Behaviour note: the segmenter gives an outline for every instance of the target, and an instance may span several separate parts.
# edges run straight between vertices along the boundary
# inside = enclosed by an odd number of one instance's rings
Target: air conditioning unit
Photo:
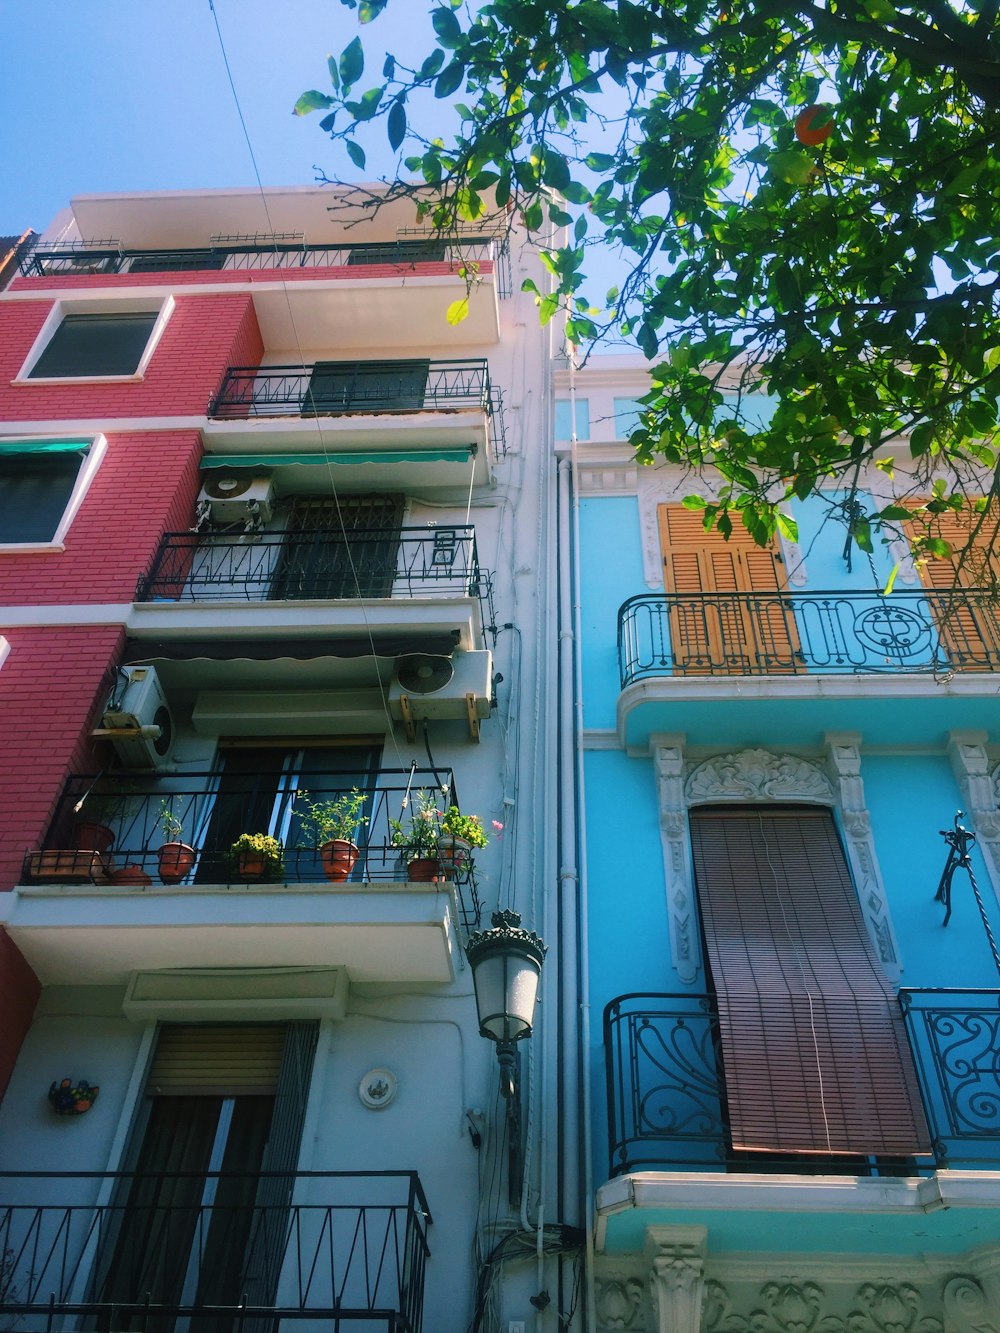
[[[107,701],[103,716],[103,736],[110,740],[123,764],[134,769],[156,769],[166,764],[174,741],[175,729],[172,714],[154,668],[150,666],[128,666],[120,668],[118,681]]]
[[[253,516],[260,524],[271,519],[273,500],[273,479],[268,475],[255,474],[243,471],[219,469],[205,476],[199,496],[199,503],[207,502],[210,507],[212,520],[221,524],[239,522]]]
[[[451,657],[427,654],[408,654],[397,660],[389,695],[390,711],[395,718],[403,720],[409,733],[414,720],[468,719],[472,737],[477,740],[479,720],[489,717],[493,675],[492,654],[487,649],[467,652],[456,651]]]

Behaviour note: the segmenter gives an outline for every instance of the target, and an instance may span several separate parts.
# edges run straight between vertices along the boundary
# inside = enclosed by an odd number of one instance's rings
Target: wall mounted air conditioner
[[[119,669],[118,680],[107,701],[103,715],[103,738],[110,739],[122,763],[133,769],[154,769],[164,766],[168,761],[175,735],[174,720],[153,666],[128,666]]]
[[[209,472],[204,479],[199,496],[199,503],[208,502],[213,522],[224,524],[242,521],[253,516],[259,523],[267,522],[272,515],[273,501],[273,481],[270,476],[237,471],[221,469]]]
[[[389,696],[392,717],[403,720],[409,735],[414,720],[467,719],[472,739],[478,739],[479,720],[489,717],[493,675],[492,654],[487,649],[467,652],[457,651],[450,657],[426,654],[408,654],[397,659]]]

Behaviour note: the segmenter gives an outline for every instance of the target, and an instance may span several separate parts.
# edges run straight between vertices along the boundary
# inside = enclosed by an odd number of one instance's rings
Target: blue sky
[[[0,94],[0,234],[42,228],[74,194],[153,189],[229,187],[255,184],[253,168],[228,82],[208,0],[25,0],[4,6]],[[213,0],[263,183],[284,185],[312,183],[315,163],[332,175],[358,179],[345,154],[318,130],[318,116],[294,118],[290,110],[302,90],[327,87],[326,54],[339,53],[359,30],[356,15],[334,0]],[[409,0],[363,31],[373,83],[381,70],[380,40],[409,55],[427,24],[428,3]],[[392,170],[388,148],[382,161],[369,154],[369,177]]]

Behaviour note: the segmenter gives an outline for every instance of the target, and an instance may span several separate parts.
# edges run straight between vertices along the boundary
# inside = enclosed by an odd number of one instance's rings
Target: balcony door
[[[395,579],[403,510],[403,496],[377,493],[338,497],[296,497],[292,503],[270,591],[271,600],[361,598],[390,597]]]
[[[144,1333],[211,1333],[232,1328],[237,1307],[244,1299],[253,1306],[273,1302],[283,1260],[287,1225],[318,1028],[316,1023],[167,1025],[161,1028],[126,1159],[129,1171],[111,1208],[103,1253],[97,1258],[96,1300],[109,1308],[111,1329],[143,1328]]]
[[[242,832],[261,832],[280,838],[285,846],[285,876],[290,882],[321,883],[325,877],[315,847],[304,845],[300,815],[294,808],[298,794],[306,789],[314,800],[324,800],[355,787],[374,794],[381,758],[381,742],[353,741],[345,744],[292,744],[284,741],[221,745],[218,754],[218,772],[210,812],[198,839],[202,851],[196,876],[196,883],[228,883],[233,872],[226,858],[227,850]],[[357,874],[363,874],[364,858],[358,863]]]
[[[429,358],[408,360],[351,362],[339,361],[317,362],[314,366],[301,408],[303,416],[356,412],[417,410],[423,407],[430,364]]]
[[[790,602],[783,596],[786,586],[783,563],[776,547],[759,548],[744,529],[735,527],[727,541],[717,530],[705,531],[700,511],[690,511],[676,504],[658,505],[658,519],[673,665],[676,672],[695,674],[787,673],[802,670],[798,636]],[[688,594],[671,598],[669,594]]]

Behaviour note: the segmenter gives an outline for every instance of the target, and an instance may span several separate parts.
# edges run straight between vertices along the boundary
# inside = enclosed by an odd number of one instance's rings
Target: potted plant
[[[406,824],[401,820],[389,820],[391,846],[401,850],[407,862],[407,877],[412,882],[430,882],[438,878],[441,868],[438,854],[440,829],[443,812],[437,808],[435,800],[426,791],[419,791],[414,798],[413,808]]]
[[[463,815],[457,806],[451,805],[440,819],[440,832],[438,840],[438,856],[447,875],[452,876],[469,861],[472,848],[484,848],[489,841],[480,817],[476,815]]]
[[[361,813],[368,794],[355,787],[351,791],[329,799],[314,801],[304,788],[297,793],[295,809],[306,844],[319,849],[325,875],[331,882],[343,882],[348,878],[360,854],[354,838],[359,830],[367,825],[369,818]]]
[[[118,799],[112,794],[91,788],[85,794],[75,811],[78,816],[73,828],[72,838],[74,847],[79,850],[93,851],[105,857],[115,844],[115,833],[106,821],[113,817],[117,811]]]
[[[283,847],[281,841],[270,835],[262,833],[243,833],[234,841],[226,858],[242,880],[261,880],[271,883],[280,882],[284,876]]]
[[[197,854],[195,849],[179,840],[183,830],[183,824],[173,813],[173,798],[161,800],[159,817],[158,821],[163,833],[164,840],[159,850],[159,874],[163,882],[169,884],[178,883],[188,875],[193,867]]]

